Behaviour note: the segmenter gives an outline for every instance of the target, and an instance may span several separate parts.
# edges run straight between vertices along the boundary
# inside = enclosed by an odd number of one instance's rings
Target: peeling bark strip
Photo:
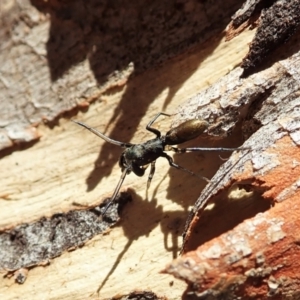
[[[209,88],[190,100],[179,109],[180,120],[185,119],[187,115],[192,118],[198,117],[218,126],[212,125],[208,131],[208,135],[228,134],[233,128],[237,122],[244,120],[244,133],[248,136],[253,127],[260,127],[243,146],[253,149],[249,154],[238,153],[226,162],[204,190],[195,205],[192,215],[191,220],[204,209],[212,196],[217,194],[223,187],[230,186],[233,182],[232,174],[242,174],[249,168],[250,172],[249,179],[268,172],[280,164],[281,158],[278,154],[285,150],[278,150],[278,153],[270,153],[270,148],[279,140],[286,136],[290,137],[291,143],[288,149],[294,142],[294,147],[300,145],[300,115],[299,111],[300,101],[299,95],[300,77],[300,52],[289,59],[279,62],[269,69],[245,79],[239,79],[240,69],[235,70]],[[192,230],[187,223],[186,233]]]
[[[96,207],[86,210],[74,210],[67,213],[55,214],[50,219],[44,218],[32,224],[22,224],[8,231],[5,231],[0,234],[0,270],[9,271],[13,271],[23,268],[27,268],[47,263],[49,260],[61,255],[65,250],[73,250],[84,245],[85,242],[91,239],[96,235],[105,232],[119,220],[119,215],[125,203],[132,199],[127,193],[121,193],[117,202],[112,205],[103,221],[99,217],[106,204],[106,202]]]
[[[208,131],[208,135],[228,134],[234,127],[237,122],[242,122],[245,136],[250,137],[243,146],[253,149],[246,153],[235,153],[221,168],[204,190],[195,205],[186,225],[183,248],[185,252],[195,249],[169,265],[165,271],[188,282],[190,292],[203,296],[214,296],[213,300],[225,295],[227,300],[251,295],[263,299],[278,299],[290,295],[294,297],[299,296],[300,284],[298,273],[300,266],[300,253],[298,245],[300,228],[300,149],[300,51],[288,59],[278,62],[271,68],[244,79],[239,79],[242,69],[236,69],[209,88],[181,106],[175,125],[184,120],[197,117],[207,120],[211,125]],[[204,210],[210,202],[214,207]],[[231,219],[239,219],[235,224]],[[206,241],[202,236],[209,235]],[[271,203],[276,206],[270,208]]]
[[[300,21],[300,0],[281,0],[274,3],[270,8],[262,10],[261,21],[254,39],[250,46],[250,51],[243,61],[242,66],[245,71],[245,75],[250,73],[269,53],[284,43],[299,29]]]
[[[300,225],[299,217],[300,211],[299,206],[288,201],[263,214],[259,214],[255,217],[244,222],[233,230],[210,241],[171,263],[164,271],[184,280],[189,283],[188,294],[196,293],[200,299],[210,296],[209,299],[246,299],[298,299],[300,287],[299,276],[300,261],[299,257],[300,253],[298,245]],[[299,198],[299,191],[297,197]]]
[[[299,29],[300,21],[300,0],[280,0],[276,1],[252,0],[248,0],[238,12],[232,17],[233,21],[232,20],[233,29],[239,26],[244,22],[250,19],[255,10],[259,10],[265,5],[267,8],[262,9],[260,17],[258,21],[258,28],[254,39],[250,45],[249,53],[244,59],[242,65],[244,69],[244,77],[254,72],[254,69],[259,66],[268,55],[283,44]],[[232,29],[230,25],[227,34],[230,39]]]
[[[237,27],[247,20],[248,20],[255,10],[260,3],[264,2],[264,0],[249,0],[245,1],[241,9],[238,10],[232,17],[232,22],[234,27]]]
[[[290,58],[281,61],[275,64],[270,68],[245,79],[240,77],[243,71],[241,68],[237,68],[214,84],[194,97],[189,99],[178,108],[172,127],[175,127],[189,119],[195,119],[199,118],[208,121],[210,125],[207,133],[212,139],[216,139],[220,136],[229,136],[239,122],[243,122],[243,133],[248,137],[252,132],[252,125],[256,130],[260,127],[270,124],[274,121],[278,121],[278,116],[285,115],[298,117],[297,111],[300,75],[299,69],[300,63],[300,51]]]

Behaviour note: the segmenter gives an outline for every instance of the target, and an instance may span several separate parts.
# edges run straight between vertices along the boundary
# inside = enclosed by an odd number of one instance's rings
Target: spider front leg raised
[[[153,133],[159,138],[161,137],[161,133],[160,131],[156,129],[151,127],[151,125],[155,122],[158,117],[162,115],[167,116],[171,116],[170,114],[162,113],[164,112],[160,112],[147,124],[146,128],[147,130]]]

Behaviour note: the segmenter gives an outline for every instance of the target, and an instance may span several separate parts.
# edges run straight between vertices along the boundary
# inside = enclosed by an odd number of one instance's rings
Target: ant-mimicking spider
[[[189,170],[179,165],[174,163],[173,159],[166,153],[163,151],[172,151],[178,153],[183,153],[195,151],[226,151],[245,150],[249,148],[205,148],[201,147],[183,148],[172,147],[173,145],[177,145],[196,138],[208,128],[208,122],[198,119],[189,120],[170,130],[165,135],[161,135],[160,131],[151,127],[158,117],[162,115],[167,116],[172,116],[162,112],[160,112],[150,121],[146,127],[147,130],[155,134],[156,138],[147,141],[139,144],[125,143],[111,139],[95,129],[81,122],[75,120],[71,120],[81,126],[87,129],[96,135],[108,142],[119,146],[125,149],[121,155],[119,161],[119,165],[122,171],[121,177],[110,200],[101,215],[104,216],[116,197],[125,178],[131,171],[140,177],[144,175],[145,171],[150,163],[150,172],[148,177],[147,188],[148,189],[154,174],[156,159],[163,157],[167,159],[170,166],[210,182],[207,178],[200,176]]]

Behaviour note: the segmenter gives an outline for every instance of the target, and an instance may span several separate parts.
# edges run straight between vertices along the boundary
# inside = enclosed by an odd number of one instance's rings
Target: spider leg
[[[164,152],[161,156],[166,158],[168,161],[170,165],[171,166],[175,168],[183,171],[188,173],[193,176],[195,176],[204,180],[207,182],[211,182],[210,181],[208,178],[198,175],[195,173],[179,165],[174,163],[173,159],[168,155],[165,153]]]
[[[148,124],[146,127],[147,130],[153,133],[158,137],[162,136],[161,135],[161,132],[158,130],[154,128],[150,127],[160,115],[171,116],[170,114],[162,113],[164,112],[159,112]]]
[[[182,153],[200,151],[236,151],[249,150],[252,149],[247,147],[231,148],[226,148],[222,147],[214,148],[198,147],[186,148],[168,147],[167,151],[173,151],[177,153]]]
[[[154,162],[151,162],[151,167],[150,172],[148,178],[147,185],[147,189],[149,189],[153,176],[155,172],[155,165],[156,161],[152,161]]]
[[[119,181],[111,198],[107,205],[105,207],[102,213],[102,218],[105,215],[109,207],[113,204],[123,182],[126,176],[130,170],[128,169],[130,168],[125,168],[123,171]]]

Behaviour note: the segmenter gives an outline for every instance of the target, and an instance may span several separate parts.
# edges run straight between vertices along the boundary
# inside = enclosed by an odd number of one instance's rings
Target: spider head
[[[121,154],[119,161],[119,165],[122,171],[122,172],[126,169],[127,169],[127,173],[128,175],[131,171],[135,174],[140,177],[143,176],[148,165],[142,166],[141,166],[131,159],[130,152],[131,154],[131,150],[127,149]]]

